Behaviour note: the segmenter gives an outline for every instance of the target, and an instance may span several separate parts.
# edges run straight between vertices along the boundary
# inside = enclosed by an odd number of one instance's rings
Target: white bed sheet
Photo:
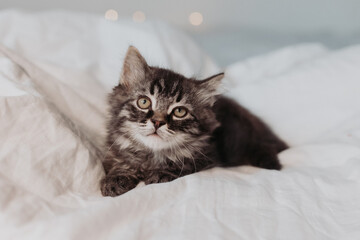
[[[123,55],[129,43],[141,49],[149,63],[172,68],[187,75],[207,76],[219,70],[188,38],[166,26],[158,23],[138,25],[125,21],[114,24],[92,16],[72,13],[54,12],[34,15],[13,11],[0,12],[0,119],[0,239],[303,239],[358,239],[360,235],[360,86],[360,47],[356,46],[336,52],[329,51],[319,45],[293,46],[270,54],[231,65],[226,69],[228,94],[236,99],[263,118],[285,139],[291,144],[291,148],[281,153],[280,157],[285,167],[280,172],[254,168],[248,166],[226,169],[217,168],[184,177],[169,183],[141,186],[117,198],[102,198],[97,185],[103,174],[97,151],[104,137],[105,95],[117,81]]]

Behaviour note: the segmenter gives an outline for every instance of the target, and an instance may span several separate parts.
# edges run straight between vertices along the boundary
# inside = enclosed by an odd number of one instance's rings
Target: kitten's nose
[[[165,124],[165,121],[164,121],[157,119],[151,119],[151,121],[152,121],[154,125],[156,130],[160,127]]]

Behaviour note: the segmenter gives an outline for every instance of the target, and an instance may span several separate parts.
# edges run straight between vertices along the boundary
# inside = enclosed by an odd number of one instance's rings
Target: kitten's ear
[[[214,75],[206,79],[200,81],[200,83],[201,87],[209,91],[210,92],[216,92],[218,89],[224,76],[224,73],[221,73]]]
[[[138,50],[138,49],[132,46],[131,45],[128,49],[125,57],[122,71],[119,84],[125,86],[128,90],[133,85],[142,81],[145,79],[145,75],[149,68],[145,60]]]
[[[224,73],[221,73],[214,75],[206,79],[199,81],[200,89],[200,95],[203,99],[203,101],[205,101],[210,102],[211,106],[215,101],[215,96],[220,94],[219,87],[221,84],[221,80],[223,79],[224,75]]]

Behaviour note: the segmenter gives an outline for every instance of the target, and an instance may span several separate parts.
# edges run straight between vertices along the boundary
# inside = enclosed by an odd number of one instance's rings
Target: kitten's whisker
[[[195,160],[192,154],[190,156],[192,157],[190,157],[193,163],[195,173],[197,170]],[[190,152],[192,151],[188,149],[185,145],[185,144],[182,143],[183,147],[185,148]]]
[[[112,144],[110,146],[105,153],[103,157],[102,162],[104,161],[107,155],[107,154],[118,139],[120,137],[116,138]]]
[[[200,153],[205,159],[210,160],[212,160],[202,152],[200,148],[194,148],[190,146],[188,146],[192,148],[190,150],[184,143],[180,143],[181,145],[191,153],[196,152],[196,153]],[[193,154],[189,155],[191,156],[190,159],[191,159],[193,163],[195,173],[197,170],[197,169],[195,161]]]
[[[120,131],[120,129],[117,129],[117,130],[110,132],[108,132],[108,134],[112,134],[116,133]]]
[[[190,159],[192,160],[195,171],[196,172],[197,170],[195,160],[192,154],[191,155],[192,151],[183,143],[180,143],[180,145],[181,145],[180,147],[179,144],[179,142],[175,139],[174,139],[177,146],[181,149],[181,147],[182,145],[182,147],[186,149],[190,154]],[[183,161],[185,161],[183,158],[182,162],[183,166],[179,175],[180,176],[183,170],[184,164],[185,166],[185,162]]]
[[[185,165],[184,160],[179,159],[178,156],[175,156],[175,160],[171,159],[170,160],[179,166],[178,163],[179,161],[181,165],[182,164],[180,173],[179,177],[180,176],[183,170],[184,166]],[[172,152],[176,152],[177,150],[181,150],[181,149],[177,143],[175,139],[175,143],[177,144],[173,145],[170,145],[171,150]]]
[[[170,145],[171,150],[172,152],[176,152],[179,148],[177,144],[174,146]],[[176,158],[174,162],[171,158],[171,162],[172,160],[176,165],[177,163],[176,159],[177,160],[181,162],[179,163],[182,163],[183,166],[182,167],[184,166],[184,162],[180,160],[176,155],[175,158]],[[175,148],[177,149],[172,149]]]
[[[165,129],[168,130],[166,131],[173,135],[175,134],[175,131],[169,129]]]
[[[184,162],[183,160],[182,164],[183,162],[181,170],[178,176],[179,177],[180,177],[183,171],[184,166],[185,166]]]

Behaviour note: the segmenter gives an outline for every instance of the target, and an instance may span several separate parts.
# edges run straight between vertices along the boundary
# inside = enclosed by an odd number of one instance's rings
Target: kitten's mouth
[[[156,133],[158,132],[155,132],[146,136],[153,137],[157,137],[163,139]]]

